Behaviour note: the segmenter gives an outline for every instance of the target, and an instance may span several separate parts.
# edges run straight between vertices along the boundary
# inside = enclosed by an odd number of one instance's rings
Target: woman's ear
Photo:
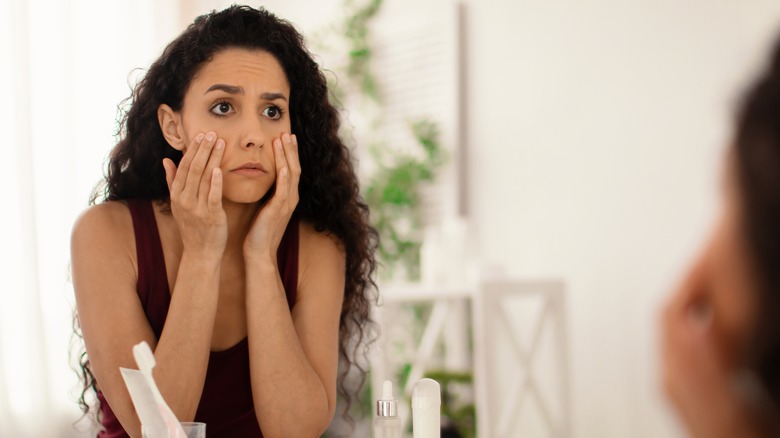
[[[161,104],[158,108],[157,117],[163,135],[170,146],[180,151],[184,149],[186,144],[183,131],[181,129],[181,120],[180,115],[175,112],[166,104]]]

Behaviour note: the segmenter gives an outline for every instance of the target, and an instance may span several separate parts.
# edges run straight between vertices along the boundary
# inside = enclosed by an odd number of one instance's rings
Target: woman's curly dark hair
[[[744,229],[758,282],[758,296],[759,308],[754,327],[756,336],[753,342],[747,346],[750,365],[754,368],[768,399],[764,405],[766,421],[774,434],[780,432],[780,360],[780,40],[778,40],[769,63],[743,97],[737,115],[734,151],[736,172],[744,220]]]
[[[291,130],[298,138],[301,169],[297,215],[313,224],[318,231],[325,231],[339,238],[346,251],[346,284],[340,320],[339,339],[340,370],[337,390],[348,406],[358,390],[350,390],[343,380],[351,368],[356,367],[360,376],[358,385],[363,386],[366,372],[361,361],[374,334],[374,325],[370,317],[372,303],[375,299],[376,286],[373,277],[376,267],[375,253],[378,243],[377,233],[369,224],[369,209],[360,197],[358,181],[347,148],[338,136],[340,121],[338,112],[329,101],[325,77],[305,46],[304,39],[291,24],[262,9],[234,5],[224,10],[200,16],[177,38],[167,46],[126,100],[129,110],[120,115],[119,141],[111,153],[106,178],[92,195],[91,204],[98,199],[119,200],[134,198],[169,202],[169,193],[161,163],[166,156],[178,164],[183,154],[168,145],[158,124],[157,109],[163,103],[177,111],[182,108],[184,96],[194,75],[220,51],[230,48],[241,48],[268,52],[278,60],[287,76],[291,88],[290,103]],[[79,403],[86,413],[89,409],[83,395],[95,385],[86,355],[82,355],[80,362],[83,390]]]

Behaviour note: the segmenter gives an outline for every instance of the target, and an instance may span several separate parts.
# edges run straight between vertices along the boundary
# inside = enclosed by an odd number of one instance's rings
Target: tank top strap
[[[156,337],[160,337],[168,311],[170,302],[170,295],[163,251],[153,207],[151,201],[142,199],[128,199],[127,204],[132,217],[136,244],[138,275],[137,291],[147,318]]]

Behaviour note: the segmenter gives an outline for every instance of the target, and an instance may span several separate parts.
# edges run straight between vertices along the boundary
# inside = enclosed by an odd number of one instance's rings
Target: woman
[[[376,233],[368,224],[368,209],[359,197],[358,185],[347,150],[338,137],[339,117],[327,97],[326,81],[292,25],[263,10],[235,6],[200,17],[166,48],[134,90],[129,111],[123,116],[120,140],[111,155],[101,203],[91,206],[75,223],[72,236],[72,267],[78,317],[88,355],[82,361],[85,389],[97,390],[104,437],[141,436],[140,425],[118,367],[135,368],[131,347],[144,339],[155,352],[154,376],[166,401],[181,421],[206,421],[210,437],[313,437],[324,433],[334,415],[337,391],[350,402],[342,379],[367,333],[375,263]],[[339,358],[345,367],[338,373]]]
[[[664,380],[666,392],[691,435],[697,437],[751,437],[780,436],[780,286],[780,43],[768,66],[745,96],[737,115],[734,144],[727,161],[724,210],[710,242],[679,290],[671,299],[664,312],[663,333]]]

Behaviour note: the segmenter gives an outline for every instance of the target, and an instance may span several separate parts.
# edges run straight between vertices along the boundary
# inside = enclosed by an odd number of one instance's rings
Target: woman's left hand
[[[245,240],[243,250],[246,258],[268,258],[276,264],[276,253],[291,216],[295,209],[299,200],[298,185],[301,173],[301,169],[298,152],[297,136],[284,133],[272,142],[276,172],[276,181],[274,193],[271,198],[259,211]]]

